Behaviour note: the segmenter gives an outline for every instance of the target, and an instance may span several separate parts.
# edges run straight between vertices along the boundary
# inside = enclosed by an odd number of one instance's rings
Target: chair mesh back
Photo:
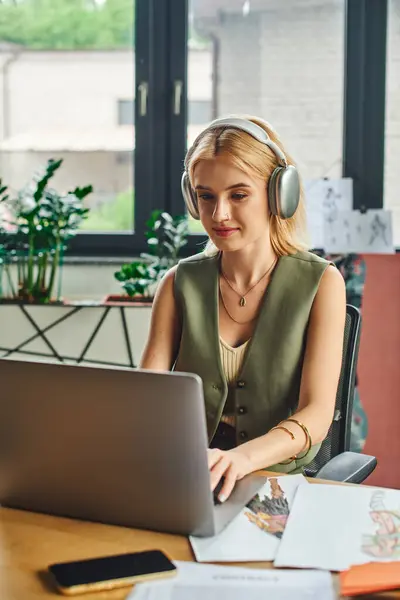
[[[359,310],[353,306],[347,304],[346,313],[346,319],[344,336],[342,366],[336,398],[334,419],[330,428],[327,436],[321,446],[321,448],[314,460],[309,464],[305,470],[305,474],[309,476],[313,476],[332,458],[338,454],[348,450],[350,445],[351,425],[356,369],[360,336],[360,326],[361,318]]]

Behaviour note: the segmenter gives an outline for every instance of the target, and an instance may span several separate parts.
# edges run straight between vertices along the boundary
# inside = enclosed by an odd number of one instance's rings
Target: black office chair
[[[334,419],[326,439],[322,443],[321,448],[314,460],[305,469],[305,475],[322,479],[352,483],[362,483],[373,471],[378,463],[375,457],[349,451],[350,445],[351,428],[355,380],[361,329],[361,315],[359,310],[351,305],[347,305],[343,352],[342,366],[336,399]]]

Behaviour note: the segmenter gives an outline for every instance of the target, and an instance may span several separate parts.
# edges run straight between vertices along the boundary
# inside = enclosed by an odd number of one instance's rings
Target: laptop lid
[[[211,534],[214,530],[214,516],[207,461],[207,439],[201,378],[191,374],[103,368],[5,360],[0,360],[0,503],[7,506],[113,524],[186,534]]]

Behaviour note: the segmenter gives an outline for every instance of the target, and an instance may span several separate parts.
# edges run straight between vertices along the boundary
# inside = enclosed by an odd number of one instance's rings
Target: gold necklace
[[[267,276],[274,266],[276,262],[276,259],[274,259],[268,269],[256,283],[252,286],[243,294],[240,293],[235,289],[226,276],[221,266],[220,270],[223,277],[226,282],[231,289],[240,297],[239,304],[240,307],[246,307],[246,296]]]
[[[257,314],[253,317],[250,319],[246,321],[238,321],[232,316],[228,310],[224,301],[222,293],[221,288],[219,288],[219,293],[223,307],[229,318],[233,321],[238,324],[245,324],[249,323],[253,321],[257,318]]]

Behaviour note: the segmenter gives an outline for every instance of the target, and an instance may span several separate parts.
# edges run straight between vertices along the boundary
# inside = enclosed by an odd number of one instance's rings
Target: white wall
[[[114,279],[113,275],[119,268],[119,264],[101,265],[71,265],[65,264],[62,268],[62,291],[63,297],[67,300],[103,300],[107,294],[120,294],[122,290],[118,282]]]
[[[323,6],[300,6],[298,0],[285,0],[285,2],[269,2],[264,9],[259,2],[246,17],[239,12],[227,14],[214,25],[216,35],[220,40],[220,65],[219,108],[221,113],[240,112],[258,115],[271,123],[300,167],[303,177],[307,179],[328,176],[340,176],[342,164],[344,59],[344,2],[340,0],[325,0]]]
[[[61,283],[62,299],[66,301],[102,301],[109,294],[123,294],[124,292],[119,283],[114,277],[114,273],[119,270],[122,264],[131,260],[122,260],[120,262],[117,260],[109,264],[86,264],[68,263],[62,264],[58,272],[61,279]],[[2,283],[4,288],[3,293],[5,296],[10,294],[6,276],[3,276]],[[17,279],[17,273],[15,268],[11,268],[11,278],[15,287]],[[57,280],[53,290],[58,290],[59,280]]]

